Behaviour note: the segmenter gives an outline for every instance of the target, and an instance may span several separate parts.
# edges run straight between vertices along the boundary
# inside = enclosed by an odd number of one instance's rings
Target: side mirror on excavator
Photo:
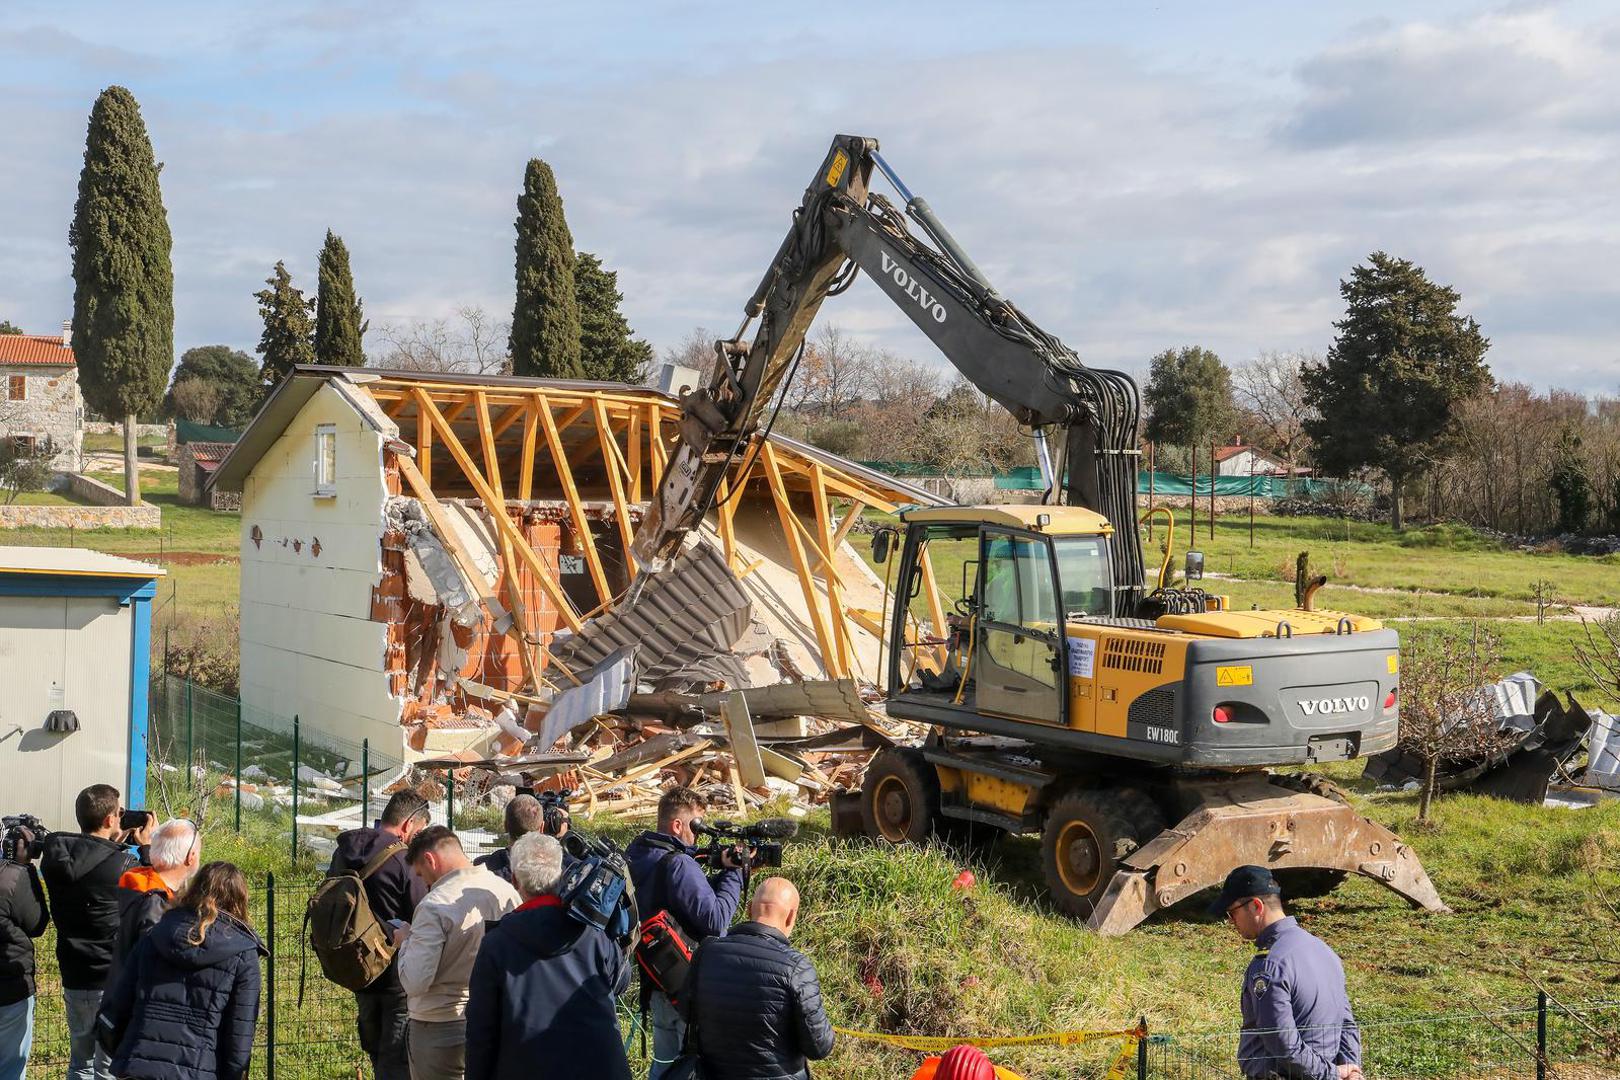
[[[888,561],[895,532],[892,528],[884,527],[878,529],[873,535],[871,548],[874,562],[880,565],[884,564]]]

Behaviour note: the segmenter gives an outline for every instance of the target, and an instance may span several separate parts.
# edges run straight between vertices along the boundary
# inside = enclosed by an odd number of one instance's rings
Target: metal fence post
[[[295,714],[293,721],[293,746],[291,792],[291,809],[292,813],[291,836],[291,860],[296,863],[298,848],[298,826],[297,822],[298,804],[298,777],[300,753],[300,717]]]
[[[266,893],[267,989],[266,996],[266,1075],[269,1080],[273,1080],[275,1071],[276,1029],[276,980],[275,973],[276,951],[275,884],[273,871],[266,871]]]
[[[1548,998],[1545,990],[1539,990],[1537,998],[1537,1054],[1535,1070],[1536,1080],[1546,1080],[1547,1050],[1547,1008]]]
[[[1145,1014],[1140,1017],[1139,1025],[1140,1035],[1137,1045],[1137,1072],[1138,1080],[1147,1080],[1148,1074],[1148,1026]]]
[[[191,681],[188,677],[185,682],[186,694],[187,738],[186,781],[188,785],[192,782],[191,777],[191,770],[195,760],[193,686]]]
[[[362,742],[362,756],[361,789],[363,805],[363,812],[361,822],[362,827],[369,827],[370,820],[369,809],[369,738],[364,738]]]
[[[447,783],[447,809],[446,813],[447,821],[447,827],[454,831],[454,797],[455,793],[454,786],[455,782],[453,768],[446,771]]]
[[[236,703],[235,758],[235,832],[240,835],[241,829],[242,797],[242,706],[239,697]]]

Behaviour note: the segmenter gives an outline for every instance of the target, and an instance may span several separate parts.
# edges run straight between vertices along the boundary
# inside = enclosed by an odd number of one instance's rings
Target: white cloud
[[[780,34],[766,53],[737,50],[727,62],[641,64],[624,55],[580,56],[578,38],[458,26],[431,7],[370,26],[360,5],[304,18],[283,38],[240,16],[211,31],[221,53],[201,57],[206,73],[135,81],[157,148],[176,246],[177,345],[219,340],[250,348],[259,335],[253,293],[279,257],[308,289],[324,229],[344,235],[373,322],[444,316],[467,303],[504,315],[511,305],[512,219],[525,158],[541,153],[558,172],[575,241],[618,270],[632,324],[661,345],[701,324],[730,332],[834,132],[879,135],[889,161],[930,202],[1004,292],[1093,363],[1134,369],[1163,347],[1200,342],[1238,363],[1264,348],[1326,348],[1339,310],[1337,281],[1374,249],[1410,257],[1460,292],[1495,344],[1489,359],[1502,376],[1612,391],[1620,381],[1613,267],[1620,234],[1612,181],[1620,156],[1611,123],[1620,39],[1613,25],[1583,25],[1558,9],[1486,14],[1449,23],[1364,24],[1296,67],[1293,81],[1139,55],[1133,48],[1063,43],[889,56],[878,34],[831,64],[813,63]],[[50,327],[71,298],[65,239],[95,77],[27,91],[0,78],[0,110],[16,120],[7,142],[32,167],[0,176],[0,315]],[[931,346],[867,283],[829,304],[824,314],[893,349],[928,357]]]

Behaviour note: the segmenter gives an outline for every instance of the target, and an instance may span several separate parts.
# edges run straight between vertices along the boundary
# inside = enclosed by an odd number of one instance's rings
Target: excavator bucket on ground
[[[1304,884],[1309,894],[1328,891],[1348,874],[1361,874],[1390,889],[1415,906],[1435,913],[1448,911],[1412,849],[1388,829],[1360,815],[1324,784],[1321,793],[1284,786],[1285,777],[1256,777],[1251,780],[1211,782],[1200,792],[1201,802],[1176,826],[1166,829],[1123,860],[1087,924],[1101,935],[1122,935],[1159,910],[1171,906],[1204,889],[1220,885],[1232,868],[1248,864],[1270,867],[1288,889],[1290,880]]]

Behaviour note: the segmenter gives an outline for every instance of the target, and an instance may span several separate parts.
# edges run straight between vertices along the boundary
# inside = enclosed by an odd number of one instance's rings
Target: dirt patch
[[[238,555],[221,553],[178,551],[121,552],[125,557],[163,564],[188,566],[216,564],[235,564],[240,561]]]

